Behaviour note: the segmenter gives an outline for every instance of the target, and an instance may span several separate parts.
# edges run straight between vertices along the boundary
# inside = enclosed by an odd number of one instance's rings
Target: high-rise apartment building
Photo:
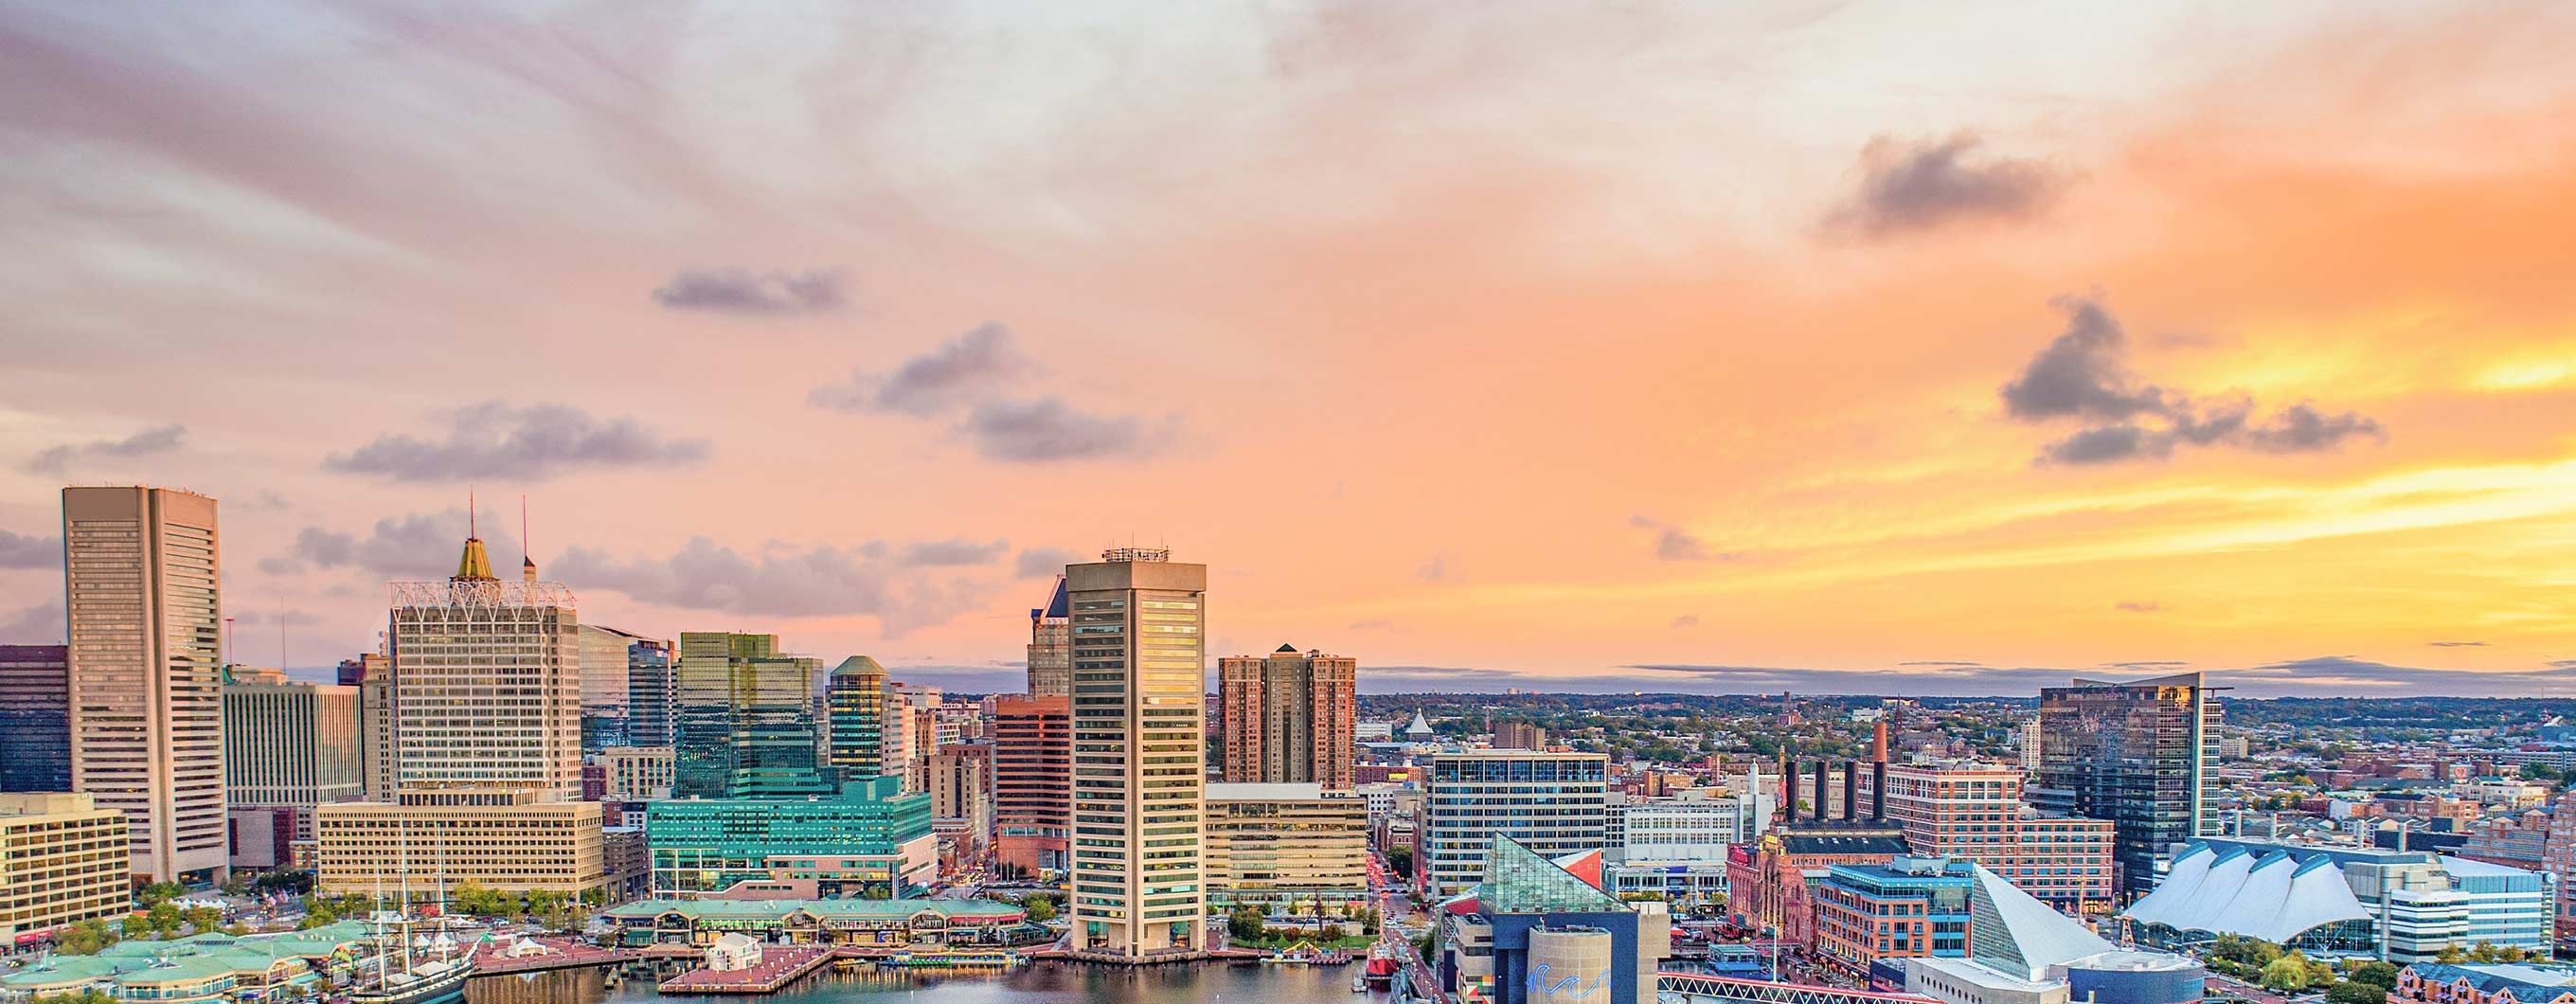
[[[849,656],[832,670],[825,685],[828,711],[828,763],[844,780],[859,781],[885,775],[884,725],[887,690],[886,670],[869,656]]]
[[[1071,812],[1071,730],[1070,697],[1058,696],[998,696],[988,699],[994,744],[994,791],[993,850],[996,860],[1034,873],[1066,868],[1067,833]]]
[[[2125,682],[2075,681],[2072,686],[2043,688],[2040,697],[2040,758],[2030,797],[2040,808],[2112,822],[2120,895],[2133,896],[2154,887],[2157,862],[2168,859],[2175,845],[2216,833],[2216,816],[2204,810],[2204,764],[2214,759],[2220,711],[2198,672]]]
[[[1222,658],[1219,673],[1223,752],[1223,780],[1227,783],[1317,783],[1335,791],[1352,787],[1356,712],[1356,659],[1310,651],[1302,653],[1285,643],[1269,655]]]
[[[69,487],[62,490],[71,715],[69,724],[73,788],[91,796],[99,807],[122,812],[130,829],[133,875],[149,882],[223,876],[228,870],[222,734],[220,556],[216,500],[184,491],[143,487]]]
[[[119,811],[97,807],[89,794],[59,793],[0,793],[0,945],[25,946],[36,932],[54,930],[89,920],[117,918],[130,910],[131,841],[127,820]]]
[[[1193,955],[1201,950],[1205,893],[1201,859],[1203,838],[1205,565],[1170,563],[1168,551],[1129,548],[1106,551],[1101,562],[1073,565],[1066,570],[1073,648],[1073,821],[1070,893],[1072,946],[1078,954],[1126,960]]]
[[[389,640],[395,733],[396,788],[498,788],[545,791],[576,799],[581,789],[580,694],[577,617],[572,594],[561,583],[496,579],[481,539],[468,538],[455,575],[445,582],[392,582]]]
[[[63,645],[0,645],[0,701],[0,792],[64,792],[72,790],[68,647]]]
[[[1548,745],[1548,736],[1544,729],[1532,723],[1520,721],[1507,721],[1496,724],[1491,744],[1494,748],[1545,749]]]
[[[776,635],[689,631],[681,636],[674,711],[675,795],[712,798],[825,795],[839,791],[834,776],[822,759],[823,722],[818,722],[814,697],[824,680],[819,659],[781,653]]]
[[[311,806],[360,798],[364,792],[361,762],[359,687],[303,683],[235,682],[223,687],[226,786],[228,803],[237,806]]]
[[[1422,806],[1419,859],[1427,899],[1445,898],[1474,886],[1485,874],[1487,850],[1498,832],[1547,858],[1605,847],[1607,824],[1607,758],[1606,754],[1509,750],[1477,750],[1433,755]]]
[[[880,768],[884,775],[897,777],[906,790],[919,791],[919,786],[915,784],[913,767],[917,763],[915,712],[911,703],[897,694],[890,683],[883,693],[879,734]]]
[[[963,744],[944,747],[928,759],[924,775],[926,791],[932,796],[934,829],[952,849],[951,861],[962,866],[980,862],[993,834],[994,747],[980,744]]]
[[[1917,855],[1954,858],[1979,863],[2039,900],[2071,916],[2109,907],[2113,894],[2113,823],[2103,820],[2046,813],[2024,804],[2022,772],[2005,767],[1890,765],[1884,770],[1885,795],[1878,796],[1878,775],[1860,774],[1862,797],[1883,806],[1886,818],[1903,826],[1907,844]]]
[[[1032,696],[1066,696],[1070,694],[1071,641],[1068,599],[1064,576],[1058,575],[1045,607],[1031,609],[1031,638],[1026,650],[1027,692]]]

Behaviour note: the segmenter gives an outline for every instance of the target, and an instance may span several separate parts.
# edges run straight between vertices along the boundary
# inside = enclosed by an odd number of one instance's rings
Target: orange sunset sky
[[[474,490],[498,558],[516,564],[523,493],[537,562],[580,594],[583,618],[647,634],[749,629],[830,659],[857,652],[959,689],[1010,689],[1048,570],[1112,543],[1160,543],[1211,568],[1211,658],[1293,644],[1357,656],[1365,690],[1627,689],[2020,695],[2068,676],[2207,669],[2243,694],[2567,694],[2576,671],[2576,5],[2284,4],[1286,4],[554,4],[462,6],[0,4],[0,642],[60,638],[59,487],[140,480],[219,496],[238,659],[310,670],[376,645],[388,581],[449,571]]]

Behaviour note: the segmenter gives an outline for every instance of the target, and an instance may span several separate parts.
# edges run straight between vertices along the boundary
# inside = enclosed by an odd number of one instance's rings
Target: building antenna
[[[477,534],[475,493],[473,486],[469,484],[469,538],[475,538]]]
[[[529,541],[527,496],[522,493],[522,534],[523,564],[532,564],[532,546]]]
[[[278,598],[278,625],[280,641],[280,648],[278,668],[282,674],[287,667],[287,636],[284,600],[281,592]]]

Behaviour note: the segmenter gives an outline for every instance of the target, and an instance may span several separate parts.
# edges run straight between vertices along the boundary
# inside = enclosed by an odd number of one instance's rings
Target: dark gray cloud
[[[1861,186],[1852,201],[1829,217],[1828,224],[1871,238],[1936,228],[1956,221],[2028,218],[2045,209],[2064,188],[2067,175],[2039,159],[1979,158],[1974,155],[1983,140],[1972,133],[1960,132],[1946,138],[1905,142],[1884,136],[1873,138],[1860,152]]]
[[[2346,655],[2332,655],[2269,663],[2225,673],[2228,682],[2259,697],[2278,692],[2311,695],[2322,693],[2368,696],[2576,696],[2576,661],[2551,662],[2532,670],[2469,670],[2395,665]]]
[[[325,458],[326,470],[379,476],[399,482],[456,481],[481,478],[536,481],[580,469],[680,466],[692,465],[709,454],[705,440],[667,437],[650,430],[630,416],[599,420],[577,407],[558,404],[513,405],[492,401],[443,413],[444,437],[433,441],[406,433],[387,434],[350,452]]]
[[[737,268],[683,270],[651,294],[656,303],[666,308],[751,316],[780,316],[837,311],[849,304],[844,275],[834,270],[815,270],[798,273],[775,271],[757,272]]]
[[[50,600],[18,611],[0,619],[0,644],[61,644],[67,638],[65,608],[59,600]]]
[[[916,542],[903,548],[901,560],[905,565],[937,567],[980,565],[993,562],[1009,549],[1007,541],[976,542],[961,537],[938,541]]]
[[[1085,560],[1084,554],[1069,549],[1049,547],[1023,549],[1015,558],[1014,567],[1016,576],[1020,578],[1049,577],[1062,574],[1067,565]]]
[[[989,322],[961,334],[926,353],[906,360],[887,374],[858,370],[845,380],[818,387],[809,393],[808,402],[813,406],[842,411],[888,411],[924,417],[947,413],[980,401],[1019,378],[1038,371],[1037,365],[1018,350],[1008,327]]]
[[[60,537],[40,537],[21,535],[10,531],[0,530],[0,569],[59,568],[62,560],[62,543]]]
[[[978,606],[986,590],[966,582],[941,583],[917,574],[902,573],[893,563],[862,550],[823,545],[802,550],[777,545],[751,556],[698,536],[667,557],[617,558],[595,548],[573,547],[553,562],[548,574],[576,590],[606,588],[650,604],[747,615],[784,617],[873,616],[888,636],[947,621]]]
[[[171,424],[146,429],[124,439],[91,441],[86,443],[57,445],[38,452],[24,466],[28,472],[42,474],[61,474],[77,461],[95,458],[128,458],[162,453],[177,449],[184,441],[187,432],[183,425]]]
[[[2486,647],[2488,643],[2481,641],[2467,641],[2444,640],[2428,642],[2429,646],[2446,648],[2457,647]]]
[[[2114,604],[2114,609],[2125,612],[2140,613],[2152,613],[2164,611],[2165,607],[2160,602],[2146,601],[2122,601]]]
[[[961,426],[986,458],[1017,463],[1034,463],[1113,458],[1141,459],[1156,454],[1169,445],[1174,429],[1157,434],[1142,417],[1127,415],[1097,415],[1078,410],[1057,397],[1051,396],[1024,402],[997,401],[975,406]]]
[[[266,557],[258,563],[261,571],[274,575],[300,574],[310,568],[359,570],[384,579],[431,580],[453,574],[471,521],[462,507],[430,513],[415,513],[378,519],[364,536],[314,526],[300,529],[287,555]],[[505,557],[521,553],[513,536],[492,530],[498,521],[483,522],[479,532],[497,565],[508,566]]]
[[[2304,401],[2256,422],[2254,402],[2231,396],[2197,406],[2189,394],[2141,381],[2125,366],[2126,336],[2118,322],[2097,300],[2067,295],[2051,301],[2067,318],[2066,328],[2030,359],[2018,376],[1998,390],[2008,416],[2025,423],[2082,422],[2087,426],[2042,446],[2036,461],[2048,464],[2087,465],[2169,457],[2177,448],[2227,446],[2277,455],[2331,450],[2353,437],[2385,438],[2378,422],[2353,412],[2329,414]]]

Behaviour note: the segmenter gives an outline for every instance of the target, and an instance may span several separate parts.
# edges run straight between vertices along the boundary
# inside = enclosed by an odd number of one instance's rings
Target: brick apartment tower
[[[1351,788],[1355,723],[1355,659],[1312,651],[1302,653],[1285,643],[1267,657],[1228,657],[1220,661],[1220,705],[1222,718],[1223,780],[1227,783],[1317,783],[1329,790]]]

